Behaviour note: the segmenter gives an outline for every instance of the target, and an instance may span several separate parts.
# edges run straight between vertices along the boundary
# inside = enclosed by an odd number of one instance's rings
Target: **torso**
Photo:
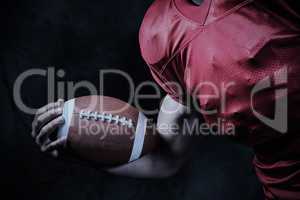
[[[237,137],[241,137],[244,143],[258,148],[263,158],[273,157],[275,161],[286,152],[300,155],[300,148],[294,148],[291,152],[289,145],[278,151],[277,140],[286,140],[292,139],[296,144],[300,144],[300,138],[295,136],[300,128],[297,124],[300,119],[299,111],[300,89],[300,16],[289,7],[280,1],[274,1],[274,8],[268,8],[259,1],[237,0],[233,1],[219,0],[206,0],[200,8],[190,5],[184,0],[158,0],[151,6],[146,15],[140,31],[140,42],[142,54],[159,84],[168,81],[177,81],[191,94],[198,99],[201,109],[206,110],[218,109],[216,114],[203,114],[208,123],[214,123],[219,118],[225,119],[225,123],[233,123],[237,128]],[[255,111],[271,118],[274,114],[275,100],[282,98],[275,92],[288,88],[289,109],[288,116],[288,133],[284,136],[260,121],[253,112],[252,105],[254,106]],[[256,85],[268,77],[272,85],[266,90],[261,91],[255,95],[251,105],[251,93]],[[215,98],[203,96],[216,93],[213,87],[218,88],[219,96]],[[176,97],[176,89],[163,87],[170,94]],[[226,91],[225,95],[226,103],[222,106],[224,96],[220,95],[225,87]],[[288,80],[284,81],[285,72],[287,72]],[[272,153],[261,146],[273,149]],[[276,2],[281,10],[276,12]]]

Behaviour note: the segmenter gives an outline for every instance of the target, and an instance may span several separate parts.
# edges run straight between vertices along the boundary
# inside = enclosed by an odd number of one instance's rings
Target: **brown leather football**
[[[99,163],[109,165],[123,164],[124,163],[133,161],[150,152],[157,148],[159,137],[155,130],[146,116],[135,108],[124,102],[115,98],[104,96],[84,96],[67,101],[64,105],[63,115],[65,119],[65,123],[58,131],[58,137],[67,137],[67,147],[82,158]]]

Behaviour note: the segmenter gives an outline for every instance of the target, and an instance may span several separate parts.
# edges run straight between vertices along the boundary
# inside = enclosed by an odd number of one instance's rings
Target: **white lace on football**
[[[97,112],[85,111],[81,110],[79,114],[80,119],[82,119],[84,118],[88,120],[96,120],[94,121],[100,120],[104,122],[111,123],[120,124],[124,126],[129,126],[127,127],[131,128],[133,127],[133,123],[132,119],[128,119],[125,117],[124,117],[117,115],[113,115],[109,113],[103,113]]]

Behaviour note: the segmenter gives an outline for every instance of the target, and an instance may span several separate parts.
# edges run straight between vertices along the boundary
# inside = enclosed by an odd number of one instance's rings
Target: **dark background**
[[[12,94],[14,82],[18,75],[28,69],[35,68],[47,69],[52,66],[66,71],[66,76],[56,81],[75,81],[88,80],[97,85],[99,80],[98,73],[100,69],[120,69],[129,73],[133,78],[136,84],[148,79],[152,80],[139,52],[138,39],[138,30],[145,12],[152,0],[111,1],[107,0],[92,0],[88,1],[70,0],[30,0],[22,1],[13,0],[0,2],[0,49],[1,129],[0,146],[1,160],[1,191],[9,195],[6,199],[83,199],[126,199],[130,200],[151,199],[171,199],[186,200],[195,199],[210,200],[214,199],[221,200],[262,199],[261,187],[256,178],[251,163],[253,155],[249,149],[222,138],[205,137],[203,142],[198,142],[192,158],[176,176],[168,179],[160,180],[141,180],[119,177],[104,173],[97,169],[61,159],[56,160],[40,153],[30,135],[32,116],[25,114],[18,110],[14,103]],[[37,108],[47,103],[46,77],[35,77],[26,81],[22,89],[22,97],[27,104]],[[114,77],[109,77],[105,82],[104,95],[113,96],[125,100],[129,96],[125,81]],[[154,108],[159,106],[159,101],[145,101],[142,105],[146,108]],[[79,97],[87,92],[82,90],[75,94]],[[143,93],[151,93],[150,89],[145,89]]]

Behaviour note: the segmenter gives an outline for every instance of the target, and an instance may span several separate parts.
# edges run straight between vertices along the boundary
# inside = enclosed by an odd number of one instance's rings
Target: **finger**
[[[53,109],[43,114],[38,117],[35,123],[34,129],[32,129],[36,132],[34,133],[38,133],[40,131],[41,127],[42,127],[49,122],[54,119],[61,115],[62,115],[63,111],[61,108],[56,108],[58,109]],[[33,135],[34,138],[37,135]]]
[[[48,154],[55,158],[57,158],[59,154],[58,150],[54,149],[55,150],[49,151],[47,152]],[[46,152],[47,151],[43,149],[45,148],[44,147],[43,145],[41,148],[41,149],[42,152]],[[47,139],[47,144],[50,144],[51,142],[51,140]]]
[[[42,152],[48,152],[63,148],[65,147],[67,138],[65,137],[61,138],[60,138],[54,141],[50,141],[50,143],[48,140],[48,143],[42,146],[41,149]]]
[[[52,109],[54,109],[62,105],[60,104],[61,100],[62,99],[60,99],[56,102],[50,103],[37,110],[36,115],[37,116],[41,115],[46,112]]]
[[[64,123],[64,118],[61,116],[56,118],[44,126],[39,133],[36,138],[36,143],[39,145],[43,144],[46,139],[48,139],[49,135],[55,131],[58,127]]]
[[[31,133],[32,137],[35,137],[37,132],[38,132],[38,129],[35,128],[39,125],[40,121],[39,123],[38,119],[40,116],[41,115],[50,110],[55,109],[61,107],[62,109],[64,100],[60,99],[56,102],[48,104],[45,106],[39,109],[38,110],[35,115],[34,119],[32,123],[32,131]]]
[[[31,135],[33,138],[34,138],[36,134],[34,130],[32,128]]]

